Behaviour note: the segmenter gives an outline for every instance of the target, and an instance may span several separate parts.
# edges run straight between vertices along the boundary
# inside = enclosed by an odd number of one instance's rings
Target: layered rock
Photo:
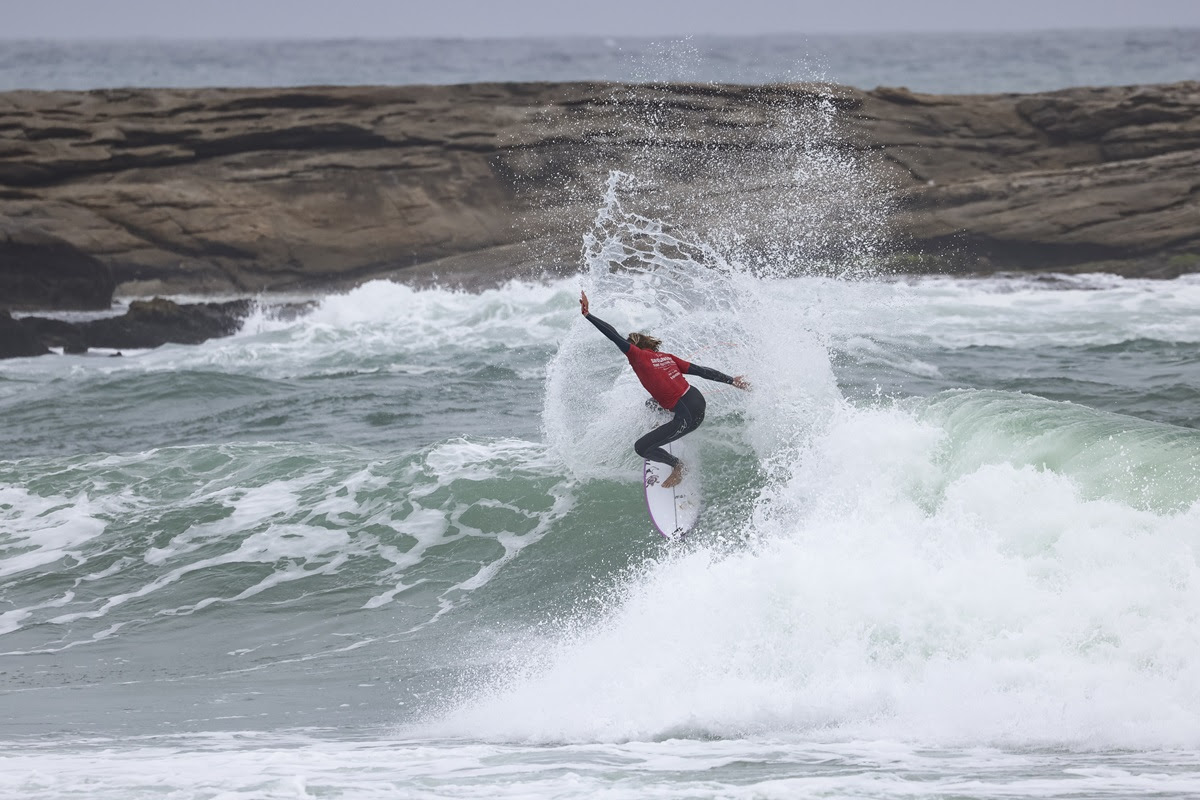
[[[986,259],[998,267],[1102,269],[1168,277],[1200,268],[1200,83],[1186,82],[1167,86],[1075,89],[1030,96],[937,97],[875,92],[885,99],[908,103],[906,112],[886,119],[873,115],[863,123],[895,164],[912,178],[897,193],[900,211],[893,219],[894,227],[927,252],[951,253],[962,263]],[[914,141],[912,131],[926,129],[936,136]]]
[[[794,154],[795,142],[848,154],[875,175],[872,192],[892,210],[887,238],[894,263],[922,269],[1028,268],[1105,269],[1165,275],[1199,269],[1200,83],[1186,82],[1167,86],[1076,89],[1033,95],[945,96],[815,85],[759,87],[693,85],[523,84],[374,88],[140,90],[0,93],[0,237],[0,306],[93,306],[113,282],[129,293],[277,290],[351,283],[376,275],[428,274],[441,268],[464,277],[531,267],[571,269],[610,168],[645,173],[679,219],[699,226],[716,199],[742,194],[764,208],[827,201],[798,192],[772,153]],[[820,219],[801,216],[805,225],[829,224],[840,213],[835,207]]]

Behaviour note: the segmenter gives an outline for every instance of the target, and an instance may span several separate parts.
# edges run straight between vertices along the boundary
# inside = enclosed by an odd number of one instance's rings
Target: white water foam
[[[33,569],[63,558],[75,556],[77,549],[102,534],[106,525],[98,516],[104,504],[95,502],[85,494],[68,497],[44,497],[33,493],[22,487],[0,486],[0,578]]]
[[[1129,499],[1148,449],[1110,447],[1132,473],[1124,485],[1110,463],[1023,462],[1008,452],[986,449],[986,438],[957,437],[954,420],[919,403],[856,406],[839,395],[830,362],[830,346],[851,335],[906,336],[910,324],[928,336],[962,344],[1020,341],[1043,325],[1066,332],[1073,310],[1095,311],[1073,327],[1076,344],[1154,335],[1185,341],[1192,322],[1163,287],[1121,281],[1057,291],[979,291],[966,283],[870,284],[813,279],[752,280],[709,250],[666,238],[670,233],[609,203],[596,224],[605,237],[617,218],[615,238],[599,237],[589,277],[594,311],[619,327],[661,325],[686,346],[707,346],[732,330],[744,345],[755,390],[740,407],[743,423],[723,430],[754,445],[766,478],[740,533],[752,545],[728,548],[719,536],[649,564],[602,599],[599,614],[564,617],[559,631],[496,656],[507,665],[498,681],[430,728],[433,733],[505,741],[616,742],[684,737],[802,736],[830,742],[877,738],[930,746],[1066,747],[1075,749],[1200,747],[1200,689],[1192,678],[1200,663],[1200,498],[1185,486],[1172,490],[1173,503]],[[580,322],[550,365],[544,421],[548,440],[579,478],[608,477],[626,472],[640,394],[610,343]],[[1067,404],[1044,403],[1037,425],[1071,422],[1079,436],[1099,436],[1109,422],[1083,419]],[[1194,471],[1200,441],[1176,437],[1168,462]],[[965,442],[985,445],[981,452],[954,451]],[[696,292],[713,303],[676,302]],[[1106,328],[1117,317],[1125,321],[1115,335]],[[1019,395],[1008,402],[1029,417]],[[938,303],[961,304],[958,317]]]
[[[378,608],[396,600],[397,596],[417,585],[406,571],[420,564],[428,549],[473,536],[491,540],[501,545],[502,554],[478,565],[477,571],[437,594],[437,611],[410,631],[430,626],[472,592],[486,585],[503,567],[519,555],[523,549],[540,541],[575,504],[570,484],[558,484],[550,487],[550,508],[534,512],[502,499],[486,497],[452,502],[448,509],[444,500],[432,500],[435,495],[456,482],[475,483],[491,479],[510,480],[515,477],[540,477],[561,469],[543,446],[513,438],[484,442],[461,439],[444,443],[432,449],[419,464],[412,465],[403,478],[411,488],[406,501],[412,506],[397,522],[396,531],[414,540],[405,551],[390,547],[380,549],[382,555],[394,564],[383,577],[399,578],[394,586],[370,598],[362,608]],[[484,509],[504,509],[509,529],[485,531],[469,522],[472,513]]]
[[[315,362],[329,363],[329,369],[347,369],[347,365],[386,359],[386,368],[417,373],[430,368],[407,356],[448,349],[469,353],[485,352],[499,343],[509,348],[555,342],[562,335],[564,291],[569,291],[569,282],[536,283],[516,281],[475,294],[456,289],[414,287],[378,279],[344,293],[322,297],[312,311],[290,320],[278,320],[267,311],[257,310],[234,338],[210,341],[202,358],[222,362],[252,362],[262,371],[311,369]]]
[[[1009,277],[984,279],[925,278],[896,285],[896,291],[903,301],[892,305],[892,314],[882,322],[854,327],[852,333],[918,342],[927,341],[942,347],[959,348],[978,346],[1008,347],[1032,350],[1049,346],[1101,346],[1142,339],[1194,344],[1200,342],[1200,321],[1193,311],[1200,306],[1200,276],[1192,275],[1169,281],[1124,278],[1108,275]]]
[[[427,354],[438,351],[478,356],[496,349],[554,345],[562,335],[567,318],[561,312],[578,283],[574,281],[534,282],[515,281],[478,293],[446,288],[416,288],[385,280],[374,280],[354,289],[316,299],[310,311],[281,319],[267,303],[256,307],[236,334],[195,345],[166,345],[150,350],[125,350],[122,359],[78,356],[14,360],[6,368],[13,377],[41,380],[56,374],[72,378],[94,375],[115,376],[130,373],[206,370],[278,379],[300,376],[369,373],[384,370],[418,376],[446,370],[427,364]],[[0,397],[19,392],[20,383],[0,383]],[[540,372],[522,374],[527,378],[541,378]]]
[[[120,742],[90,740],[58,747],[9,747],[0,757],[0,793],[35,800],[85,795],[96,800],[197,796],[239,800],[271,800],[328,796],[363,798],[563,798],[568,797],[676,799],[710,797],[732,800],[784,800],[797,797],[1125,798],[1137,796],[1194,797],[1198,753],[1171,753],[1169,758],[1117,753],[1098,758],[1059,752],[1000,752],[986,748],[946,753],[873,740],[836,745],[781,741],[672,741],[537,747],[433,741],[323,740],[301,734],[262,736],[247,732],[212,737],[140,737]]]
[[[375,612],[400,600],[404,607],[388,630],[397,635],[427,626],[481,588],[526,547],[538,541],[573,506],[572,486],[545,478],[561,471],[542,445],[515,439],[485,440],[458,439],[391,461],[363,461],[363,453],[283,443],[238,444],[166,449],[75,463],[75,476],[106,502],[89,501],[88,495],[43,498],[19,487],[0,490],[0,511],[6,511],[2,575],[27,581],[55,563],[63,586],[20,595],[26,599],[0,615],[0,636],[38,625],[46,637],[38,652],[55,652],[106,639],[136,621],[140,628],[222,605],[240,604],[265,594],[268,605],[303,604],[307,586],[341,574],[363,595],[359,608]],[[461,566],[445,549],[428,565],[426,551],[473,538],[483,542]],[[502,488],[514,479],[527,482],[531,508],[508,498]],[[404,593],[432,579],[438,587],[433,597],[413,602]],[[195,520],[168,536],[162,530],[190,517]],[[113,480],[126,488],[103,496],[102,487]],[[492,479],[500,481],[500,491],[485,488]],[[450,563],[452,580],[437,570]],[[395,483],[408,488],[397,501]],[[504,525],[487,521],[498,511]]]
[[[1066,746],[1075,748],[1200,747],[1200,691],[1192,677],[1200,661],[1200,502],[1179,513],[1153,514],[1107,499],[1084,500],[1069,477],[1043,470],[990,463],[944,484],[938,457],[942,432],[900,410],[843,409],[811,443],[791,479],[765,490],[753,513],[754,548],[729,552],[700,547],[651,566],[619,590],[603,620],[543,645],[495,694],[468,705],[437,730],[509,740],[618,741],[701,735],[728,737],[800,734],[821,739],[880,738],[936,745]]]

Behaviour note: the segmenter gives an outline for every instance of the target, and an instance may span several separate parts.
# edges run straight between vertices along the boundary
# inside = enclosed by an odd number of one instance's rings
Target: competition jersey
[[[647,391],[665,409],[672,410],[682,396],[691,387],[682,374],[689,368],[689,363],[671,354],[647,350],[631,345],[626,355],[637,377]]]

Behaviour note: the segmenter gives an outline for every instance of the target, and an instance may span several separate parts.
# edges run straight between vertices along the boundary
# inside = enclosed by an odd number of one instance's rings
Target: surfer
[[[581,291],[580,302],[582,315],[611,340],[626,356],[640,382],[661,407],[674,413],[673,419],[648,433],[635,442],[635,450],[643,459],[665,463],[673,470],[661,486],[671,488],[681,483],[684,465],[661,446],[676,440],[696,429],[704,420],[706,402],[702,394],[684,378],[684,374],[729,384],[746,391],[751,386],[743,376],[731,377],[715,370],[690,363],[672,354],[659,351],[661,340],[643,333],[631,333],[623,339],[612,326],[589,313],[587,293]]]

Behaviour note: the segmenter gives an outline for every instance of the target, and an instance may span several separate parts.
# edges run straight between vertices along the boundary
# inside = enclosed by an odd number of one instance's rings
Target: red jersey
[[[626,355],[638,379],[654,399],[665,409],[671,410],[690,387],[683,374],[691,364],[671,354],[647,350],[631,345]]]

